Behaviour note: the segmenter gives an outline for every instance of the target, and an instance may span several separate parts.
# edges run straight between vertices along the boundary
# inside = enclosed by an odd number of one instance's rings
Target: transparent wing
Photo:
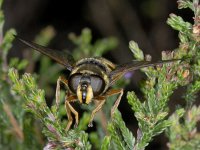
[[[173,60],[167,60],[155,62],[145,61],[133,61],[120,65],[117,66],[110,74],[110,83],[111,85],[125,74],[125,73],[140,69],[141,68],[147,67],[150,66],[155,66],[161,64],[168,63],[170,63],[181,60],[179,59],[175,59]]]
[[[57,62],[65,66],[66,68],[67,66],[67,69],[71,71],[72,69],[73,64],[74,66],[75,61],[72,55],[67,51],[63,51],[52,49],[50,49],[46,47],[42,46],[32,42],[28,41],[22,39],[17,36],[15,36],[16,38],[26,45],[34,49],[51,58]]]

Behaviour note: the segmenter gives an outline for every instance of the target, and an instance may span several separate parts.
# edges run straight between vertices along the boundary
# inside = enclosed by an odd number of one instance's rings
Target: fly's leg
[[[117,97],[117,99],[114,104],[111,110],[111,119],[113,117],[114,113],[120,102],[123,94],[123,89],[113,89],[109,90],[106,94],[106,96],[110,96],[118,94],[120,95]]]
[[[99,97],[98,97],[95,99],[100,101],[100,102],[97,106],[92,112],[90,119],[90,121],[88,125],[90,127],[94,126],[92,124],[92,122],[96,113],[97,112],[101,109],[106,100],[105,97],[114,95],[119,94],[119,97],[118,95],[117,99],[114,104],[111,110],[111,118],[113,117],[114,113],[120,102],[121,98],[123,94],[123,89],[113,89],[109,90],[107,93],[106,91],[106,95],[102,97],[103,96]]]
[[[67,130],[69,130],[72,124],[73,120],[71,113],[73,113],[75,115],[76,123],[76,127],[78,124],[78,112],[71,106],[70,102],[72,102],[78,99],[77,98],[77,97],[73,95],[68,95],[70,96],[66,96],[65,103],[66,110],[68,119],[68,123],[66,129]],[[63,83],[67,88],[68,86],[68,80],[67,80],[62,76],[60,76],[57,81],[56,92],[56,102],[57,108],[59,107],[60,103],[60,84]]]
[[[96,100],[101,100],[95,109],[92,111],[90,119],[88,126],[88,127],[92,127],[94,125],[92,123],[95,115],[96,113],[97,112],[101,109],[106,100],[105,101],[105,97],[103,100],[99,99]]]
[[[60,84],[62,83],[68,87],[68,81],[62,76],[60,76],[57,81],[56,92],[56,103],[57,109],[59,107],[60,101]]]
[[[78,118],[79,120],[78,116],[78,112],[71,106],[70,102],[73,102],[77,100],[77,97],[73,95],[72,95],[68,97],[66,97],[65,104],[67,115],[68,119],[68,123],[66,129],[67,130],[69,130],[72,124],[73,120],[71,113],[73,113],[75,115],[75,119],[76,123],[75,124],[75,128],[78,124],[79,121]]]

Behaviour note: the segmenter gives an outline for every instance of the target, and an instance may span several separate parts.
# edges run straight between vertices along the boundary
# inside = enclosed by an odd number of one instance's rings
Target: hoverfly
[[[123,89],[111,89],[112,85],[126,73],[132,71],[142,68],[150,66],[154,66],[165,63],[173,62],[179,59],[161,61],[157,62],[143,61],[133,61],[120,65],[116,65],[110,61],[104,58],[100,57],[96,57],[84,58],[77,61],[74,60],[73,56],[69,53],[65,51],[61,51],[50,49],[46,47],[39,45],[35,43],[24,40],[18,37],[15,38],[19,39],[23,43],[28,46],[42,53],[43,54],[48,56],[57,62],[66,67],[66,69],[71,72],[67,80],[65,77],[59,77],[57,81],[56,94],[56,103],[59,104],[60,94],[60,84],[63,83],[68,89],[68,91],[65,100],[65,105],[68,119],[68,123],[66,129],[67,131],[71,126],[73,121],[72,112],[75,116],[75,125],[78,125],[79,121],[79,115],[77,111],[72,107],[71,102],[79,101],[80,104],[90,104],[92,100],[100,101],[94,109],[91,114],[90,121],[88,125],[89,127],[92,126],[92,122],[96,113],[100,110],[106,101],[106,97],[114,95],[118,95],[118,96],[111,110],[111,118],[114,113],[120,102],[121,98],[123,94]]]

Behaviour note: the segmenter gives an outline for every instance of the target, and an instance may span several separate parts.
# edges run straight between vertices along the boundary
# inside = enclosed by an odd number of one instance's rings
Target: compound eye
[[[105,84],[102,78],[98,76],[92,75],[91,78],[91,85],[93,90],[93,94],[96,96],[101,94],[103,91],[105,87]]]
[[[81,77],[82,77],[81,74],[74,74],[76,75],[72,75],[69,80],[69,87],[73,93],[76,93],[77,88],[79,84]]]

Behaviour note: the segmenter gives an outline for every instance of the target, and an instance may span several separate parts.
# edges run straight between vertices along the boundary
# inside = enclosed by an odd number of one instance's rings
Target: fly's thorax
[[[97,67],[99,71],[100,70],[104,71],[108,74],[113,70],[114,70],[116,66],[110,61],[102,57],[95,57],[93,58],[85,58],[78,61],[75,66],[77,66],[74,68],[77,68],[83,65],[89,64]]]

